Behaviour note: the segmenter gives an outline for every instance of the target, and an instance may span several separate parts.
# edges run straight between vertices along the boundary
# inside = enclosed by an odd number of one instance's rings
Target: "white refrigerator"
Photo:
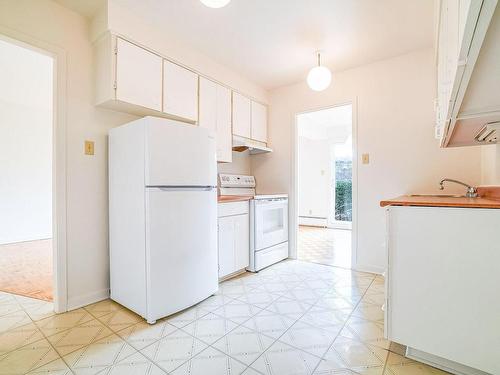
[[[207,129],[171,120],[149,117],[141,119],[113,129],[109,133],[109,216],[110,250],[110,279],[111,299],[142,316],[150,323],[194,305],[216,292],[218,288],[217,229],[216,149],[214,135]]]

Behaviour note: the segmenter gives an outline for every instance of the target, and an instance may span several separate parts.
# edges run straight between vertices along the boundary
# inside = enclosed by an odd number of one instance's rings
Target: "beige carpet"
[[[347,268],[351,268],[351,230],[345,230],[306,226],[299,226],[298,251],[298,259],[306,261],[328,265],[332,265]]]
[[[0,291],[12,293],[48,301],[52,301],[53,297],[52,262],[53,255],[52,250],[52,239],[31,241],[2,245],[0,245]]]

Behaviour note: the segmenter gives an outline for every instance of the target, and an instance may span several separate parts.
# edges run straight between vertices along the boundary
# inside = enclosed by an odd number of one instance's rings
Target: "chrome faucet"
[[[457,180],[446,178],[440,181],[440,190],[444,190],[444,182],[451,182],[465,186],[467,189],[466,195],[465,196],[469,198],[476,198],[478,197],[477,188]]]

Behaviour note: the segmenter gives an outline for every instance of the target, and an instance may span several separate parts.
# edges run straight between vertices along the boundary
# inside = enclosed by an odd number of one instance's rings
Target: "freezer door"
[[[216,178],[217,172],[215,137],[210,130],[176,121],[151,117],[146,117],[146,149],[145,172],[145,186],[217,186]]]
[[[217,203],[216,189],[187,189],[149,188],[146,192],[147,211],[146,216],[147,281],[148,289],[147,297],[148,305],[147,317],[148,321],[153,321],[180,311],[193,305],[210,296],[218,290],[217,233]]]

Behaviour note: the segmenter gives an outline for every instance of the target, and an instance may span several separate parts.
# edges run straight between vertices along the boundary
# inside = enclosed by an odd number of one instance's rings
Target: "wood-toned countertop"
[[[380,207],[393,206],[417,206],[440,207],[451,207],[474,208],[500,208],[500,199],[494,199],[486,197],[473,198],[457,197],[419,196],[401,196],[396,198],[380,201]]]
[[[252,199],[254,197],[250,196],[237,196],[223,195],[219,195],[218,198],[218,203],[225,203],[234,202],[247,201]]]

